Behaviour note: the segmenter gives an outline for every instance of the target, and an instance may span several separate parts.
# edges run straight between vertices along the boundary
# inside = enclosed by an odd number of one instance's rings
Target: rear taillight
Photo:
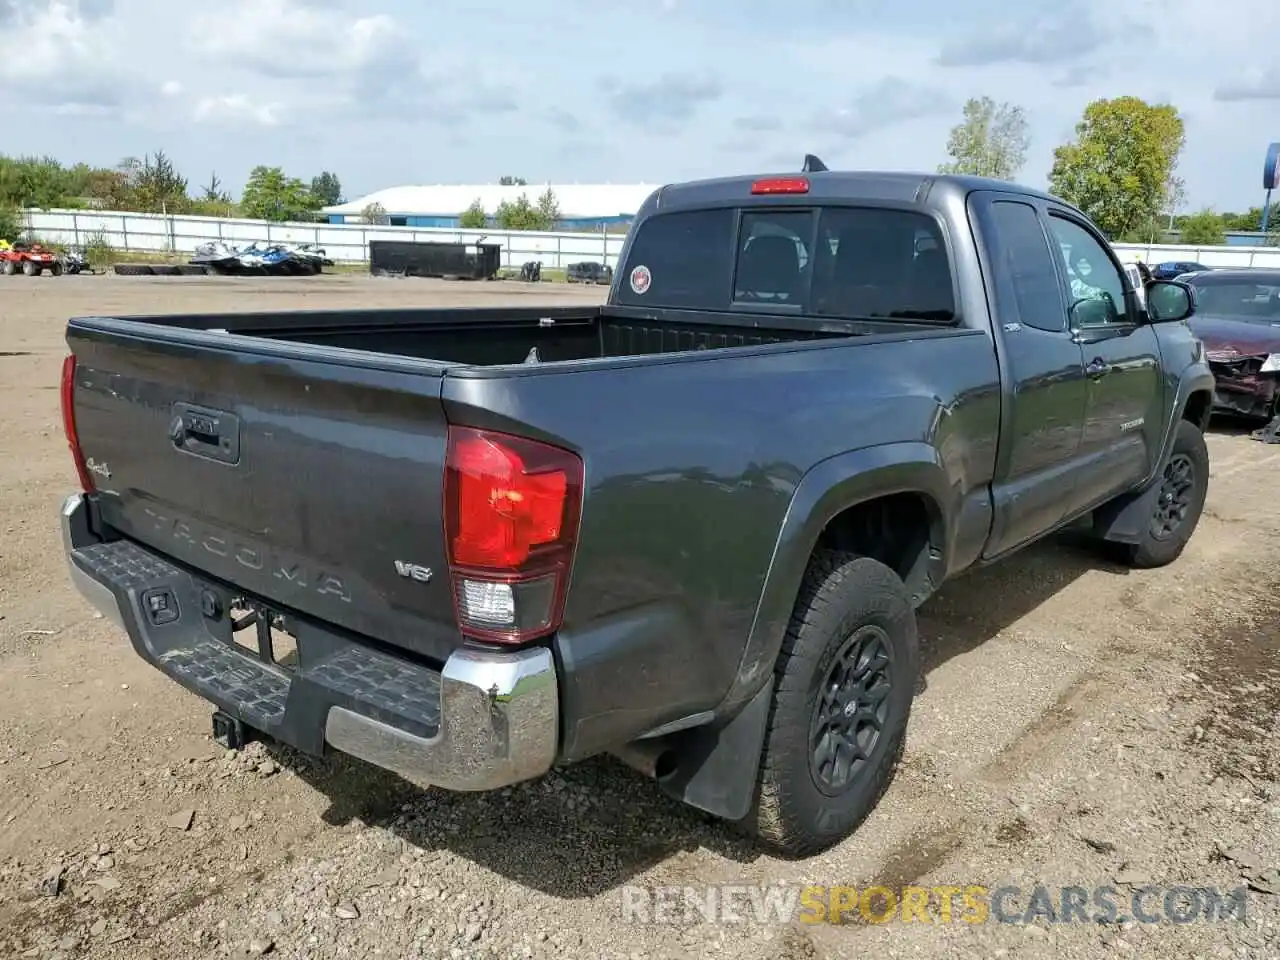
[[[95,489],[92,476],[88,470],[81,448],[75,421],[74,404],[76,361],[75,355],[68,355],[63,362],[61,377],[60,393],[61,409],[64,429],[83,492],[91,492]]]
[[[455,606],[459,626],[465,636],[482,641],[518,644],[549,634],[560,627],[579,524],[584,474],[583,460],[568,450],[524,438],[466,427],[450,427],[445,467],[444,496],[445,530]]]

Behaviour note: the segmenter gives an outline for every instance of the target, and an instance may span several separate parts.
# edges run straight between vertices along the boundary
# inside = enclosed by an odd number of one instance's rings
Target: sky
[[[1024,107],[1033,137],[1019,181],[1043,188],[1056,146],[1069,138],[1090,99],[1128,95],[1175,104],[1185,119],[1187,143],[1178,170],[1187,183],[1187,209],[1233,210],[1260,205],[1266,144],[1280,140],[1279,0],[765,0],[466,0],[216,0],[0,0],[0,151],[113,166],[123,158],[164,150],[196,189],[214,174],[236,195],[255,164],[277,165],[305,180],[324,169],[338,173],[348,200],[382,188],[413,183],[485,183],[510,173],[536,183],[660,183],[702,177],[799,169],[804,153],[816,153],[833,169],[934,170],[966,97],[985,95]]]

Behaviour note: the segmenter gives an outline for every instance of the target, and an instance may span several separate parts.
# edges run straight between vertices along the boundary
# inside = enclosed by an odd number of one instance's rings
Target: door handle
[[[1088,363],[1085,369],[1088,376],[1092,379],[1099,379],[1107,374],[1111,370],[1111,366],[1108,362],[1101,358],[1095,358]]]

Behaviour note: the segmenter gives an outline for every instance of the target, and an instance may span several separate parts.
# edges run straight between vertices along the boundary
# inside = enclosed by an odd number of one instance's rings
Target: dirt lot
[[[60,554],[55,507],[75,482],[61,431],[56,390],[65,318],[71,314],[494,302],[599,298],[600,290],[336,278],[261,281],[70,278],[0,281],[0,903],[0,957],[204,958],[267,952],[280,957],[892,957],[933,958],[1149,956],[1162,957],[1280,957],[1280,786],[1276,729],[1280,695],[1279,449],[1252,442],[1239,427],[1216,427],[1209,440],[1214,469],[1207,512],[1183,560],[1163,571],[1127,573],[1066,536],[951,584],[921,612],[926,668],[903,769],[859,835],[824,855],[799,863],[773,859],[720,824],[659,797],[653,786],[614,762],[592,762],[492,796],[425,792],[344,758],[308,759],[273,748],[226,755],[208,739],[209,708],[136,659],[125,639],[72,593]],[[768,922],[647,924],[623,916],[624,887],[774,884],[1018,886],[1005,908],[1020,913],[1034,887],[1116,887],[1122,908],[1110,923],[869,923],[857,914],[845,925]],[[1234,888],[1253,877],[1245,921],[1171,923],[1165,886]],[[1160,884],[1144,903],[1161,922],[1136,922],[1126,910],[1132,889]]]

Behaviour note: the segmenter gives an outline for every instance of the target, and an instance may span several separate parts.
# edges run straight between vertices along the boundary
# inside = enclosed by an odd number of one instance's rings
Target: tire
[[[24,276],[32,277],[39,275],[41,271],[37,264],[30,260],[22,261],[22,272]]]
[[[63,266],[59,263],[55,263],[50,266],[49,271],[52,276],[57,277],[61,276],[63,272]]]
[[[116,275],[125,276],[151,276],[151,270],[149,266],[144,264],[115,264],[113,269]]]
[[[815,553],[806,572],[775,671],[776,678],[757,785],[755,807],[745,824],[760,840],[789,856],[805,856],[829,847],[849,836],[872,810],[890,782],[902,754],[918,669],[918,636],[914,610],[902,581],[892,570],[877,561],[844,552],[823,550]],[[862,749],[864,756],[843,784],[823,762],[815,765],[816,747],[831,742],[828,723],[847,719],[849,704],[821,722],[818,709],[829,702],[824,693],[839,674],[838,665],[853,653],[856,671],[873,652],[887,664],[887,689],[876,683],[881,692],[872,707],[881,729]],[[865,678],[849,692],[868,692]]]
[[[0,274],[7,276],[13,276],[16,272],[16,263],[11,260],[5,260],[0,265]]]
[[[1195,424],[1185,420],[1179,420],[1172,448],[1157,483],[1159,488],[1156,511],[1138,543],[1123,545],[1121,559],[1130,566],[1149,569],[1168,565],[1179,557],[1197,527],[1206,500],[1210,467],[1209,456],[1203,434]],[[1177,520],[1173,523],[1165,522],[1171,515]]]

